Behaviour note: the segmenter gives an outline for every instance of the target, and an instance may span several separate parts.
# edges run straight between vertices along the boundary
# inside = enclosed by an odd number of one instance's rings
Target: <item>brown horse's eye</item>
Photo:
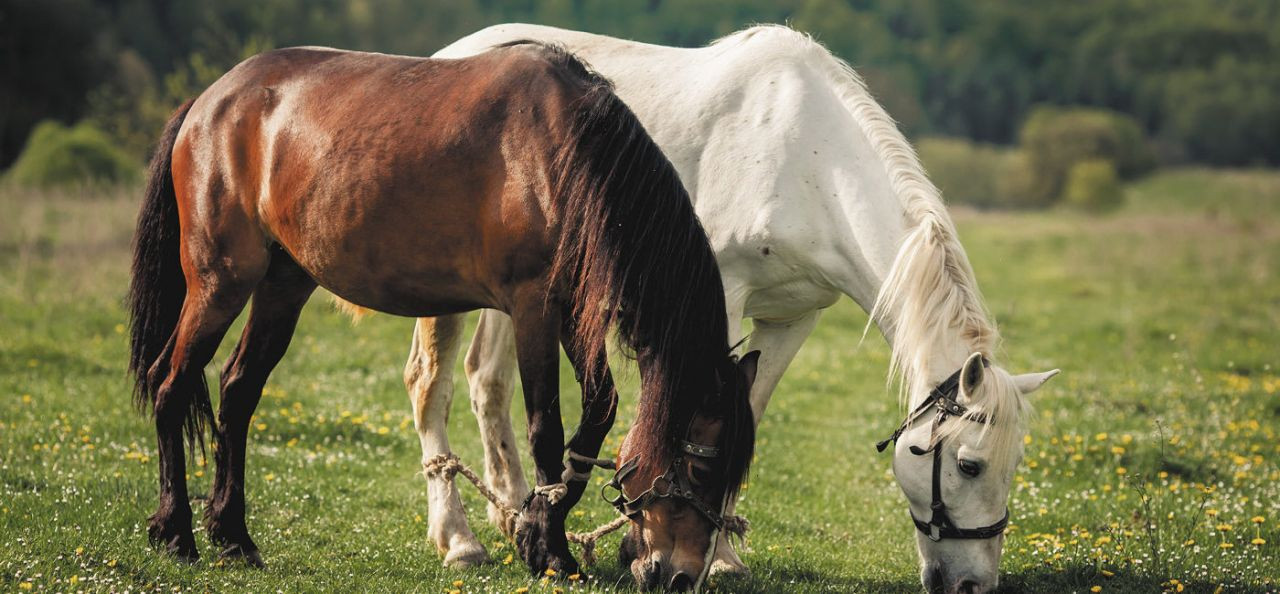
[[[688,471],[688,477],[691,485],[699,487],[713,482],[714,478],[711,470],[701,465],[691,462],[690,461]]]

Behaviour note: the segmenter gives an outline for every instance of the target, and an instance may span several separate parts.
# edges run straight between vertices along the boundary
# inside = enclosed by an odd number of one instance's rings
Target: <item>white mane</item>
[[[991,360],[1000,336],[986,309],[970,263],[936,186],[929,180],[914,151],[891,118],[870,93],[861,77],[847,64],[810,37],[779,25],[757,27],[731,37],[776,29],[787,31],[799,50],[815,57],[806,63],[821,71],[843,104],[866,135],[885,166],[893,189],[904,210],[907,232],[872,309],[869,322],[876,322],[891,344],[890,382],[899,381],[904,404],[915,406],[908,398],[922,398],[938,379],[956,370],[930,370],[937,350],[964,340],[965,354],[979,352]],[[1009,374],[993,365],[986,375],[979,400],[971,405],[971,414],[985,414],[998,421],[987,425],[995,456],[1020,448],[1026,407]],[[966,423],[945,424],[951,432],[960,431]]]

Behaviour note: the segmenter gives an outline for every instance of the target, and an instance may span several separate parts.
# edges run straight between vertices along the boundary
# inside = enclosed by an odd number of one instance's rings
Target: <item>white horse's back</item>
[[[874,146],[831,83],[834,58],[810,37],[781,26],[761,26],[741,31],[701,48],[674,48],[537,25],[511,24],[492,26],[464,38],[437,53],[437,57],[458,57],[478,53],[500,43],[529,38],[561,44],[613,81],[619,95],[630,106],[679,171],[714,246],[731,301],[737,298],[738,316],[784,320],[831,305],[844,292],[869,309],[893,259],[903,229],[902,208]]]

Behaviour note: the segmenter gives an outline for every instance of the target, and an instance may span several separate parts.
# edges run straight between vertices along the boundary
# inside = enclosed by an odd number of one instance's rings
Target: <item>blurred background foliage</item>
[[[317,45],[425,56],[483,26],[505,22],[534,22],[671,45],[698,46],[755,22],[785,23],[810,33],[859,70],[879,100],[918,144],[927,167],[950,200],[986,207],[1042,207],[1066,201],[1088,209],[1104,209],[1119,200],[1118,183],[1161,165],[1275,166],[1280,161],[1280,3],[1269,0],[1087,0],[1053,3],[998,0],[223,0],[0,0],[0,166],[9,178],[42,185],[91,178],[128,179],[116,171],[122,154],[139,169],[170,111],[247,56],[275,47]],[[76,166],[32,165],[32,160],[74,157],[99,149],[104,152]],[[38,126],[47,119],[73,128]]]

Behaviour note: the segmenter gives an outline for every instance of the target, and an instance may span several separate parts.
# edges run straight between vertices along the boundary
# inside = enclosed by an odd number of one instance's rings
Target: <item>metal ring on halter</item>
[[[1008,526],[1009,512],[1007,507],[1002,518],[993,524],[977,528],[958,528],[947,514],[941,491],[941,467],[942,459],[940,453],[943,448],[942,440],[936,438],[937,428],[951,415],[976,423],[986,423],[990,420],[982,414],[966,416],[969,409],[957,401],[960,385],[961,368],[933,389],[925,400],[913,410],[891,436],[876,445],[878,451],[884,451],[890,442],[896,443],[899,437],[924,414],[932,409],[937,411],[931,429],[930,444],[927,449],[911,446],[911,454],[920,456],[932,452],[931,519],[927,522],[920,521],[912,512],[911,516],[916,529],[935,542],[947,539],[984,539],[993,538],[1003,533]],[[982,363],[984,367],[990,366],[988,360],[984,356]]]

